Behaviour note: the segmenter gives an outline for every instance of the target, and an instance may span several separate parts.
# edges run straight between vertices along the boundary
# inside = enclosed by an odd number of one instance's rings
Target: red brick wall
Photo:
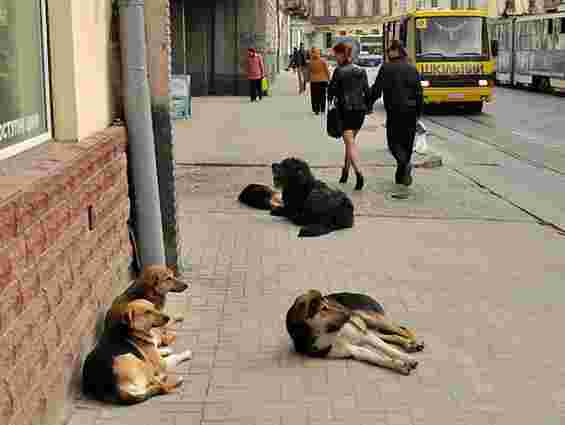
[[[17,176],[0,178],[0,423],[8,425],[26,425],[41,418],[42,423],[60,423],[79,387],[81,362],[93,344],[96,324],[111,301],[128,283],[129,242],[126,223],[129,211],[125,149],[127,133],[123,127],[113,127],[74,144],[49,143],[43,146],[41,159],[33,161],[28,170],[19,170]],[[89,226],[89,208],[94,212],[93,227]]]

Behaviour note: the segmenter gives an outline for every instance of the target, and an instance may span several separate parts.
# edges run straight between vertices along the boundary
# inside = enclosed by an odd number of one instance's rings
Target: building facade
[[[238,95],[247,94],[246,66],[247,48],[254,47],[263,55],[269,79],[274,79],[281,66],[281,59],[286,57],[289,26],[282,7],[283,0],[171,0],[172,40],[172,74],[191,75],[191,92],[193,96],[219,95]]]
[[[0,0],[0,186],[0,377],[0,423],[8,425],[63,424],[79,391],[81,362],[95,341],[96,326],[110,302],[129,282],[130,247],[127,222],[129,214],[127,163],[127,133],[124,126],[111,126],[114,119],[121,116],[120,49],[111,0]]]

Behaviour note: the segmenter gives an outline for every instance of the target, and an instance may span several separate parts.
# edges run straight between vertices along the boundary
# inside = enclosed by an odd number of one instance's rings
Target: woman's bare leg
[[[358,149],[355,143],[355,132],[352,130],[345,130],[343,136],[346,152],[346,161],[348,160],[349,164],[353,167],[356,173],[359,173],[360,171],[358,164],[359,160],[359,156]]]

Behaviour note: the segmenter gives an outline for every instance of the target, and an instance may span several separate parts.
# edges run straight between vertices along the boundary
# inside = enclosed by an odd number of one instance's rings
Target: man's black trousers
[[[418,118],[417,113],[410,111],[388,111],[387,116],[386,130],[387,138],[387,143],[390,150],[397,163],[396,182],[401,183],[404,178],[411,172],[409,168],[413,150],[416,131],[416,125]]]

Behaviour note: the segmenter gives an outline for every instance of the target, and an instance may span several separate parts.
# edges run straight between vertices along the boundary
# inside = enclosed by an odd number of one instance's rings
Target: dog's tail
[[[239,195],[238,200],[242,203],[248,206],[259,209],[266,210],[270,210],[272,207],[272,202],[273,192],[268,186],[256,184],[251,184],[246,187],[243,190]]]
[[[310,224],[303,227],[300,230],[298,237],[315,237],[324,235],[330,233],[335,230],[338,230],[333,226],[328,225],[320,223],[313,223],[315,224]]]

